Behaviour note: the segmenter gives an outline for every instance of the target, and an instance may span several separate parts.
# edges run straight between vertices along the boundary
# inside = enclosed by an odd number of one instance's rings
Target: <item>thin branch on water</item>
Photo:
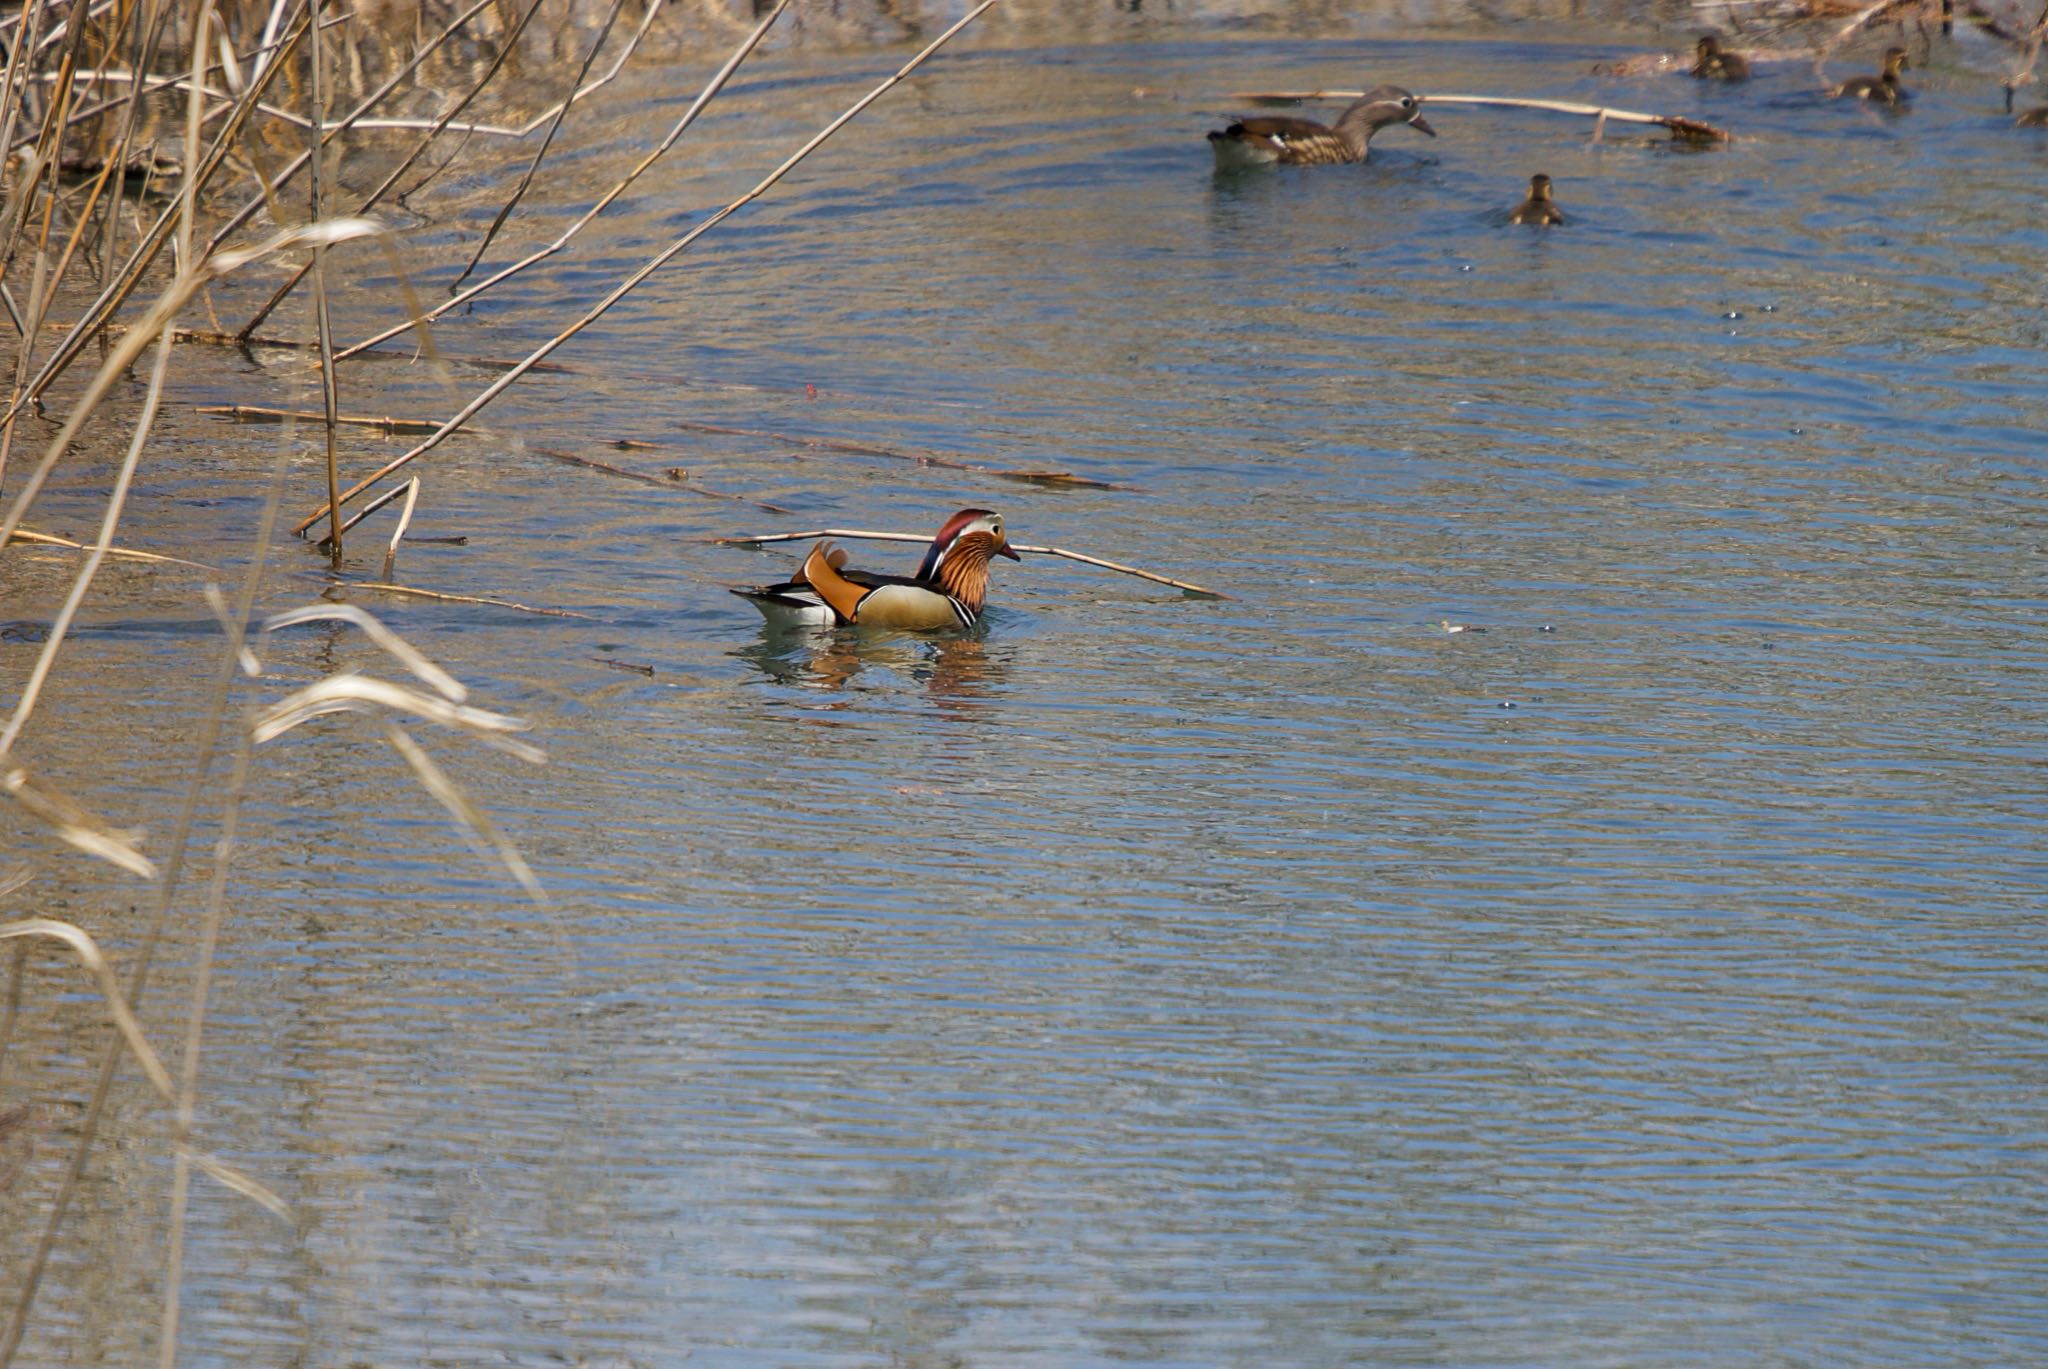
[[[117,559],[179,565],[218,574],[218,568],[206,564],[176,557],[125,548],[118,546],[105,547],[106,554]],[[31,545],[41,545],[88,552],[100,549],[96,544],[85,543],[18,527],[11,535],[10,542]]]
[[[1529,98],[1445,94],[1429,94],[1421,97],[1425,105],[1464,105],[1526,108],[1596,118],[1602,121],[1655,125],[1667,128],[1677,137],[1691,141],[1732,142],[1732,135],[1716,126],[1684,117],[1649,114],[1590,104]],[[1312,91],[1234,92],[1231,98],[1250,101],[1299,101],[1319,99],[1356,99],[1362,97],[1363,91],[1319,90]]]
[[[526,447],[534,454],[563,463],[659,488],[678,489],[701,497],[724,501],[747,503],[767,513],[782,515],[792,512],[785,507],[746,496],[709,488],[690,481],[682,468],[672,468],[662,476],[654,476],[565,452],[537,447]]]
[[[462,603],[501,608],[534,615],[592,621],[604,621],[592,615],[569,610],[536,606],[499,598],[442,592],[390,582],[352,580],[323,576],[324,583],[336,588],[373,591],[449,603]]]
[[[341,497],[349,502],[412,461],[432,450],[512,385],[530,368],[597,320],[663,266],[741,208],[757,199],[839,130],[907,76],[996,2],[983,0],[891,76],[879,84],[797,150],[751,190],[702,222],[643,265],[576,321],[479,394],[424,441],[359,482]],[[317,511],[294,525],[293,531],[301,536],[320,517]]]
[[[1173,587],[1195,595],[1224,600],[1234,600],[1235,596],[1196,584],[1106,559],[1057,547],[1011,543],[1011,549],[1021,554],[1045,555],[1071,560]],[[784,542],[832,538],[894,542],[927,545],[933,540],[927,535],[848,529],[829,528],[798,532],[734,536],[709,539],[714,545],[757,546]]]
[[[232,404],[195,406],[192,412],[203,415],[227,417],[239,423],[279,423],[297,421],[319,422],[324,416],[317,412],[278,409],[265,406]],[[415,434],[435,431],[441,424],[436,420],[336,414],[334,420],[338,425],[373,428],[390,435]],[[490,436],[492,431],[482,428],[471,428],[464,431],[467,436]]]
[[[960,461],[930,453],[840,439],[808,438],[767,431],[683,420],[671,420],[673,426],[689,431],[770,441],[809,450],[840,452],[906,461],[925,466],[969,472],[1034,484],[1130,491],[1138,487],[1104,481],[1060,471],[1025,469],[1007,469]]]

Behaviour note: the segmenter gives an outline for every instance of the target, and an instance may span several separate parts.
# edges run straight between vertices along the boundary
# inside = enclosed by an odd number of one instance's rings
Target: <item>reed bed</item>
[[[406,9],[402,29],[378,31],[338,0],[30,0],[0,24],[0,147],[7,164],[0,210],[0,306],[15,343],[0,409],[0,576],[12,576],[24,556],[69,556],[68,585],[19,692],[0,713],[0,799],[50,843],[21,868],[0,871],[1,1078],[25,1015],[30,956],[60,949],[86,971],[106,1031],[79,1044],[96,1055],[95,1075],[36,1223],[0,1255],[0,1369],[17,1361],[126,1060],[166,1114],[171,1176],[155,1350],[162,1365],[177,1358],[187,1209],[195,1170],[290,1222],[291,1209],[259,1176],[206,1150],[202,1068],[215,965],[232,941],[227,895],[252,772],[263,750],[339,714],[379,742],[478,853],[535,901],[547,897],[532,867],[426,740],[435,734],[541,763],[521,720],[473,702],[463,684],[357,604],[320,602],[266,617],[262,607],[294,591],[270,563],[287,504],[311,503],[297,530],[322,533],[338,570],[344,541],[380,510],[393,521],[377,580],[328,576],[321,588],[580,618],[568,610],[398,583],[397,562],[425,493],[414,464],[502,395],[669,261],[730,221],[991,8],[984,0],[781,160],[751,189],[626,276],[533,354],[489,367],[496,377],[443,420],[375,421],[422,440],[368,479],[347,479],[353,432],[348,362],[376,360],[378,345],[408,331],[458,395],[462,366],[439,362],[432,322],[564,251],[690,129],[793,5],[779,0],[725,34],[729,47],[683,115],[561,234],[502,269],[485,270],[485,256],[547,178],[562,129],[645,49],[664,12],[646,0],[613,0],[599,12],[564,0],[432,0]],[[198,573],[221,637],[189,748],[189,779],[162,835],[149,840],[69,794],[40,759],[78,743],[40,704],[105,563],[116,558],[164,575]],[[262,513],[229,593],[215,587],[221,553],[184,558],[122,545],[137,479],[148,467],[177,347],[276,343],[305,356],[321,388],[315,412],[270,411],[281,432]],[[384,211],[484,149],[513,145],[524,161],[449,297],[429,308],[405,284],[402,326],[353,342],[334,333],[332,254],[370,246],[406,281],[405,250],[386,226]],[[115,947],[36,907],[40,877],[51,860],[94,860],[145,888],[139,929]],[[408,683],[343,668],[282,692],[265,665],[266,643],[313,621],[360,635]],[[119,438],[121,455],[90,540],[29,527],[53,475],[84,446]],[[153,971],[176,925],[193,972],[177,1024],[152,1030],[147,1002]],[[283,263],[280,282],[246,318],[220,321],[211,287],[257,263]],[[726,500],[745,497],[537,447],[532,454],[594,473]],[[510,73],[548,65],[563,44],[574,50],[565,89],[540,110]],[[343,197],[332,160],[367,146],[389,167],[369,192]],[[321,445],[321,490],[288,487],[289,458],[309,430]],[[0,1109],[0,1171],[12,1164],[14,1140],[36,1131],[33,1107]],[[191,888],[197,830],[216,826],[204,888]],[[61,411],[54,436],[31,441],[29,417]],[[725,13],[710,4],[686,13],[698,21]],[[140,366],[139,402],[123,381]]]

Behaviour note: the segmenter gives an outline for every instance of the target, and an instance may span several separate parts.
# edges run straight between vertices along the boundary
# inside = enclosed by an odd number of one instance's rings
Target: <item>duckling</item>
[[[1912,98],[1899,82],[1899,73],[1910,64],[1906,48],[1893,47],[1886,50],[1882,73],[1876,76],[1858,76],[1844,81],[1831,92],[1831,98],[1857,98],[1895,106]]]
[[[1697,57],[1690,74],[1697,78],[1734,82],[1747,80],[1751,74],[1748,61],[1738,54],[1723,50],[1716,35],[1706,34],[1698,40],[1696,51]]]
[[[2048,105],[2043,105],[2026,111],[2017,116],[2014,122],[2016,127],[2031,128],[2048,128]]]
[[[1528,196],[1510,215],[1509,223],[1541,226],[1562,225],[1567,220],[1552,198],[1552,181],[1548,175],[1539,173],[1531,177]]]

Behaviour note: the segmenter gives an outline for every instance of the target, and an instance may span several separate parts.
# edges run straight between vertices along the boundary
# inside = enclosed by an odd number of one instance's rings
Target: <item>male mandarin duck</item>
[[[1907,49],[1893,46],[1886,51],[1882,72],[1876,76],[1860,76],[1848,79],[1834,88],[1830,98],[1857,98],[1896,106],[1909,99],[1911,94],[1899,83],[1899,73],[1910,64]]]
[[[1690,74],[1697,78],[1736,82],[1747,80],[1750,74],[1749,62],[1738,54],[1723,50],[1716,35],[1706,34],[1697,41],[1696,60]]]
[[[1509,216],[1509,223],[1542,226],[1561,225],[1565,223],[1565,217],[1552,198],[1552,182],[1548,175],[1539,173],[1531,177],[1528,196]]]
[[[845,570],[846,552],[827,541],[814,546],[799,573],[788,583],[732,590],[756,605],[771,623],[783,625],[868,626],[907,631],[957,630],[974,626],[984,606],[993,556],[1021,559],[1009,545],[1000,514],[971,507],[954,514],[938,531],[915,576],[889,576]]]
[[[1234,122],[1224,129],[1207,133],[1220,169],[1278,164],[1320,165],[1364,162],[1368,157],[1370,140],[1380,128],[1403,122],[1434,138],[1435,130],[1420,116],[1421,98],[1400,87],[1384,84],[1369,91],[1340,115],[1334,127],[1294,117],[1255,117]]]

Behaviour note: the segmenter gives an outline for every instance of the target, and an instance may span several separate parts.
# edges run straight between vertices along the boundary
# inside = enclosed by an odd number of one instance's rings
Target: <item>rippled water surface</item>
[[[2044,138],[2013,131],[1968,51],[1938,50],[1903,118],[1823,103],[1804,65],[1728,90],[1587,74],[1641,46],[1492,28],[1423,41],[1311,41],[1161,23],[1064,49],[970,42],[905,83],[769,197],[643,289],[428,460],[420,510],[397,570],[418,586],[575,611],[584,619],[353,593],[495,707],[533,718],[545,769],[420,731],[529,858],[554,900],[541,911],[464,847],[366,722],[320,722],[256,752],[201,1075],[204,1144],[279,1189],[296,1227],[202,1183],[184,1255],[187,1363],[725,1365],[2023,1363],[2048,1361],[2044,908],[2048,681]],[[112,566],[25,747],[82,801],[167,840],[220,645],[192,573]],[[520,356],[665,242],[735,195],[910,52],[798,45],[766,55],[580,249],[436,331],[449,359]],[[726,585],[783,577],[796,554],[708,546],[716,534],[829,526],[927,531],[964,504],[1001,509],[1015,535],[1184,575],[1234,596],[1208,601],[1044,558],[1000,564],[985,631],[962,639],[772,635]],[[27,1363],[133,1362],[154,1341],[170,1182],[166,1129],[138,1086],[119,1107],[49,1277]],[[1365,166],[1217,178],[1201,134],[1244,108],[1229,91],[1375,83],[1608,102],[1724,123],[1740,140],[1701,154],[1555,115],[1441,107],[1434,141],[1391,129]],[[239,570],[283,436],[194,415],[198,403],[318,404],[296,358],[186,349],[126,539]],[[31,1234],[90,1083],[98,1020],[79,980],[35,960],[5,1084],[44,1101],[50,1130],[2,1211]],[[557,233],[680,113],[710,60],[630,71],[580,125],[513,245]],[[39,875],[10,905],[74,918],[131,952],[151,895],[47,845],[9,809],[7,842]],[[520,152],[415,200],[403,251],[428,290],[447,282],[518,175]],[[493,373],[394,360],[358,364],[344,410],[442,417]],[[14,551],[0,666],[12,697],[73,562]],[[270,639],[256,703],[341,666],[395,671],[355,633],[300,626]],[[37,526],[88,536],[119,440],[65,468]],[[1054,488],[789,440],[827,437],[997,468],[1056,469],[1129,488]],[[338,312],[357,336],[396,313],[387,259],[362,247]],[[177,1040],[195,952],[195,893],[144,1018]],[[786,515],[556,464],[547,447],[786,507]],[[1553,175],[1569,225],[1545,234],[1502,224],[1532,171]],[[289,542],[265,604],[311,600],[321,559]],[[315,497],[318,445],[300,435],[286,512]],[[246,317],[275,282],[249,278],[215,293],[223,319]],[[343,461],[361,472],[402,447],[354,433]],[[864,544],[860,562],[909,570],[914,549]],[[376,579],[382,547],[359,541],[349,569]]]

